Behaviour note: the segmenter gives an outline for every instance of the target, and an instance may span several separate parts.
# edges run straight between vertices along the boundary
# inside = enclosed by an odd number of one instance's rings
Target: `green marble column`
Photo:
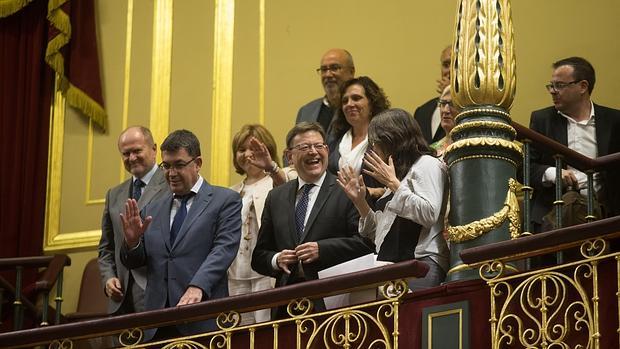
[[[514,195],[516,171],[522,157],[520,148],[513,142],[517,132],[509,125],[511,121],[509,111],[515,95],[516,83],[514,44],[510,4],[510,0],[461,0],[457,11],[451,68],[451,88],[453,101],[464,110],[456,117],[456,125],[451,134],[453,142],[447,150],[445,157],[450,173],[450,195],[449,232],[451,244],[451,263],[447,281],[478,278],[478,270],[467,268],[460,259],[459,252],[463,249],[509,239],[518,235],[520,228],[517,202]]]

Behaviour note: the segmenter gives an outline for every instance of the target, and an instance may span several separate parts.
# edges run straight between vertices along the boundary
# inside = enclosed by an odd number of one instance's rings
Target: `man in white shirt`
[[[129,271],[120,261],[120,249],[124,239],[123,234],[120,213],[124,211],[127,199],[134,198],[140,210],[151,202],[170,193],[162,171],[156,165],[157,146],[154,141],[150,130],[142,126],[134,126],[128,128],[121,133],[118,140],[118,147],[125,169],[133,176],[122,183],[109,190],[107,194],[102,220],[102,234],[98,249],[99,254],[98,259],[104,292],[109,299],[108,310],[109,314],[119,315],[143,311],[144,305],[144,291],[146,284],[146,268],[139,268]]]
[[[318,271],[372,252],[372,250],[358,233],[359,216],[356,209],[337,183],[335,177],[326,171],[328,160],[328,148],[325,142],[325,133],[320,124],[303,122],[295,126],[287,135],[287,157],[298,172],[298,179],[290,181],[271,190],[266,200],[257,243],[252,256],[252,268],[259,273],[276,278],[276,287],[288,285],[318,278]],[[323,300],[317,300],[314,308],[320,311],[324,309]],[[281,310],[276,310],[272,315],[272,319],[286,316]]]
[[[620,111],[595,104],[590,100],[595,82],[595,72],[593,66],[586,60],[580,57],[571,57],[554,62],[551,81],[546,87],[551,95],[554,106],[535,111],[531,115],[530,128],[590,158],[594,158],[620,151],[620,138],[611,136],[620,132]],[[552,154],[543,152],[532,146],[531,163],[531,182],[534,189],[532,216],[533,231],[541,231],[542,217],[551,211],[554,198],[554,187],[556,179],[555,161]],[[594,187],[597,198],[602,205],[607,216],[617,215],[620,206],[617,179],[618,169],[612,169],[594,174]],[[587,177],[583,172],[566,165],[562,172],[562,183],[564,187],[579,190],[584,194],[587,187]]]

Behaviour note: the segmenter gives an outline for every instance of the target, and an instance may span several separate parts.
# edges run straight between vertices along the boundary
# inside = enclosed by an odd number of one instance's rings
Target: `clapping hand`
[[[396,177],[394,164],[391,156],[389,156],[387,165],[374,151],[371,151],[364,156],[364,163],[369,169],[363,169],[364,173],[368,174],[385,186],[392,190],[392,192],[396,192],[396,191],[400,185],[400,180]]]
[[[145,232],[152,220],[152,216],[148,216],[143,222],[139,212],[139,208],[136,199],[128,199],[125,205],[125,214],[121,213],[120,215],[123,226],[123,230],[125,241],[130,249],[137,245],[140,238]]]
[[[345,193],[353,203],[357,203],[361,200],[365,200],[366,191],[366,187],[364,183],[363,179],[361,175],[356,175],[353,170],[350,166],[345,166],[338,172],[338,176],[337,181]]]

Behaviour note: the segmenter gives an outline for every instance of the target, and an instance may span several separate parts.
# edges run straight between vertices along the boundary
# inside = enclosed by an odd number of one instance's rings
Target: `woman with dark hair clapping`
[[[378,256],[377,260],[396,262],[412,259],[416,259],[427,264],[430,268],[425,278],[408,281],[412,291],[439,285],[444,279],[449,263],[449,253],[447,244],[442,235],[448,187],[447,170],[445,164],[434,156],[434,152],[428,146],[421,133],[419,126],[410,114],[400,109],[390,109],[373,118],[369,126],[368,137],[372,150],[366,155],[364,172],[388,188],[377,202],[377,210],[372,210],[365,199],[365,181],[350,168],[344,168],[339,173],[339,183],[360,212],[360,223],[359,227],[361,234],[375,241]]]

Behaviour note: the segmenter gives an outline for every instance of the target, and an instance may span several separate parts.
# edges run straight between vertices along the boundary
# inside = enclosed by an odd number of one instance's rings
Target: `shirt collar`
[[[298,190],[302,188],[304,184],[311,183],[320,188],[326,177],[327,170],[323,174],[317,181],[313,182],[306,182],[298,176]]]
[[[199,175],[198,179],[194,185],[190,190],[190,192],[197,195],[204,181],[204,179]],[[188,196],[189,193],[184,195],[179,195],[175,194],[173,195],[174,199],[180,200],[181,199],[184,197]]]
[[[559,114],[564,117],[570,122],[578,123],[583,124],[587,124],[594,118],[595,114],[594,106],[592,101],[590,101],[591,108],[590,110],[590,114],[589,119],[578,122],[576,121],[571,117],[564,113],[558,110],[557,109],[558,114]]]
[[[157,165],[154,165],[149,172],[148,172],[141,178],[140,179],[145,185],[149,185],[148,184],[158,168]],[[138,177],[134,176],[132,176],[133,178],[134,183],[137,178],[138,180]]]

